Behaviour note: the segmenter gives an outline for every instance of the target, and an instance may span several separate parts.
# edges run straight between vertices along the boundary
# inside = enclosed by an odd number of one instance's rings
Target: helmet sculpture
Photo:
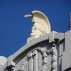
[[[27,17],[32,18],[33,26],[31,32],[30,37],[34,36],[34,38],[37,38],[46,34],[49,34],[51,30],[51,28],[48,18],[45,16],[46,15],[41,12],[36,10],[34,11],[31,12],[33,13],[25,15],[25,17]]]

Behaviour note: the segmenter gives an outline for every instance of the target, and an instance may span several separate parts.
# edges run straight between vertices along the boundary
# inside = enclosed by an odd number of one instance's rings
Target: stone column
[[[33,71],[38,71],[38,54],[37,50],[34,50],[33,53],[33,63],[34,61],[33,66]]]
[[[29,64],[28,62],[29,66],[28,64],[29,68],[28,66],[29,71],[33,71],[33,62],[32,53],[31,51],[28,55]]]

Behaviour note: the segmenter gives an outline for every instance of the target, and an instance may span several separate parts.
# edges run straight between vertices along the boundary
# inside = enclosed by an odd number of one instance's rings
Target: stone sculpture
[[[25,17],[33,18],[32,19],[32,21],[34,25],[33,24],[32,30],[30,36],[31,37],[37,38],[46,34],[49,34],[51,30],[50,24],[48,19],[42,12],[35,10],[37,11],[32,11],[32,13],[30,14],[25,15]]]
[[[0,68],[6,63],[7,59],[6,57],[2,56],[0,56]]]

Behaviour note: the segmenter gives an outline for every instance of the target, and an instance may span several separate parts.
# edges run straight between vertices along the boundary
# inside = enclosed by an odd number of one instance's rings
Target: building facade
[[[5,63],[1,66],[0,71],[71,71],[71,30],[68,31],[64,33],[60,33],[55,31],[52,31],[48,34],[46,34],[37,38],[34,38],[26,43],[25,45],[12,55],[11,55],[7,58],[8,59],[4,58]]]

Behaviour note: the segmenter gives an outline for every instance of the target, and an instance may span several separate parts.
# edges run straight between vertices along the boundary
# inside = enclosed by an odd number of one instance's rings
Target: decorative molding
[[[29,71],[24,69],[28,69],[28,65],[29,67],[28,63],[28,59],[30,59],[32,57],[36,57],[36,56],[39,51],[42,55],[42,66],[41,71],[46,71],[48,63],[48,55],[52,54],[51,53],[51,51],[46,49],[47,48],[43,48],[39,47],[40,48],[36,48],[31,51],[25,56],[19,69],[14,71]],[[39,63],[39,59],[37,58],[38,61],[36,62]],[[36,54],[36,52],[37,52],[37,53]],[[33,60],[34,60],[34,59],[33,58]],[[38,66],[39,66],[39,65],[38,64]]]
[[[57,51],[55,43],[52,44],[51,53],[52,60],[51,63],[52,63],[51,66],[51,70],[53,71],[57,71]]]
[[[43,59],[42,63],[42,67],[41,71],[46,71],[47,66],[48,62],[48,56],[50,53],[50,51],[45,49],[46,48],[36,48],[36,50],[40,51],[42,53]]]
[[[27,55],[23,60],[21,66],[20,64],[20,68],[17,70],[15,71],[26,71],[27,68],[26,67],[28,66],[28,62]]]

